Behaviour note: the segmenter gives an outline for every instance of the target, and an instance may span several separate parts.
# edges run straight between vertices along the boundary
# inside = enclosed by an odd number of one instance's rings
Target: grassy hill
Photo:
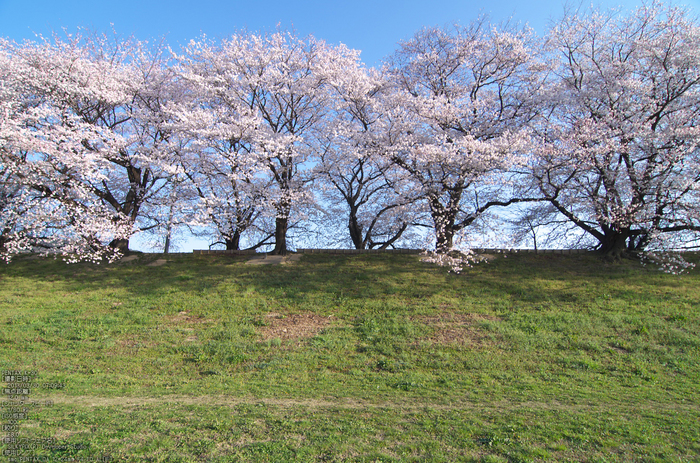
[[[8,429],[22,439],[46,438],[32,454],[55,462],[63,458],[143,462],[426,461],[522,462],[531,461],[700,461],[700,270],[674,277],[629,261],[612,265],[589,255],[524,255],[512,254],[454,275],[406,255],[333,256],[306,255],[297,263],[278,266],[246,266],[244,257],[176,255],[142,255],[138,260],[105,265],[84,264],[68,265],[54,260],[24,258],[0,267],[0,369],[37,371],[29,399],[42,402],[29,408],[29,418]],[[164,257],[169,262],[159,266],[146,265]]]

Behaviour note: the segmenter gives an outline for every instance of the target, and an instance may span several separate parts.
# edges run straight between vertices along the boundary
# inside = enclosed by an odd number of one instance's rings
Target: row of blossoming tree
[[[455,250],[465,251],[460,238],[495,222],[499,236],[509,229],[521,237],[543,233],[561,245],[594,247],[611,257],[697,246],[700,229],[700,27],[687,11],[655,3],[628,14],[592,11],[568,14],[542,38],[527,28],[508,24],[496,26],[483,19],[466,26],[423,29],[399,46],[379,70],[362,65],[357,51],[284,32],[262,35],[243,32],[217,42],[201,37],[180,50],[96,34],[83,34],[20,44],[0,39],[0,251],[5,259],[25,251],[61,254],[71,260],[113,258],[127,250],[133,233],[150,230],[170,236],[174,226],[202,226],[228,249],[265,248],[285,254],[289,232],[351,243],[356,249],[384,248],[418,240],[429,230],[438,261],[455,257]],[[666,260],[671,271],[680,262]]]

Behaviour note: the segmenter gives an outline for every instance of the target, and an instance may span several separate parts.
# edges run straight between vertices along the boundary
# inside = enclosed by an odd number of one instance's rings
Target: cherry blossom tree
[[[35,45],[27,43],[20,45],[0,39],[0,256],[6,260],[19,253],[27,251],[63,255],[68,261],[83,260],[98,261],[104,257],[115,258],[119,255],[104,242],[126,237],[129,233],[128,223],[107,208],[85,187],[86,183],[106,181],[104,159],[96,156],[87,146],[110,139],[111,134],[83,121],[61,103],[57,96],[65,82],[49,78],[25,58],[37,51]]]
[[[329,205],[329,213],[325,215],[324,221],[334,221],[333,217],[344,221],[352,245],[357,249],[387,248],[399,242],[407,230],[417,219],[412,197],[404,190],[409,186],[404,177],[404,172],[393,163],[388,155],[392,143],[391,132],[386,130],[382,101],[386,88],[386,80],[378,71],[360,66],[346,68],[341,79],[333,82],[335,107],[334,116],[319,138],[319,154],[316,169],[317,182],[315,186],[321,191],[325,203]]]
[[[255,150],[254,135],[260,123],[240,101],[227,100],[216,87],[201,76],[211,76],[208,62],[198,62],[182,57],[179,75],[187,82],[189,96],[179,104],[170,105],[169,109],[174,119],[174,128],[184,147],[179,151],[177,161],[182,167],[183,175],[189,183],[180,193],[180,203],[185,191],[190,191],[190,195],[199,199],[189,216],[189,224],[205,226],[213,224],[216,231],[214,244],[224,244],[227,250],[240,250],[243,241],[254,231],[259,231],[262,224],[260,217],[266,210],[266,190],[271,187],[271,181]],[[274,234],[268,232],[264,238],[255,243],[247,243],[254,249],[267,244]]]
[[[625,16],[612,12],[596,12],[567,15],[549,34],[548,42],[555,65],[547,100],[550,107],[547,118],[535,126],[542,142],[537,152],[538,160],[531,172],[534,187],[555,209],[585,233],[602,253],[614,258],[636,251],[668,249],[668,239],[689,243],[697,240],[700,227],[700,95],[700,30],[697,23],[685,10],[653,3]]]
[[[216,104],[222,104],[243,118],[249,118],[252,126],[246,126],[248,138],[241,140],[245,146],[236,149],[238,159],[245,157],[247,165],[264,166],[272,182],[265,190],[266,205],[275,214],[274,248],[273,253],[282,254],[287,252],[287,235],[293,210],[314,200],[308,187],[308,167],[312,164],[314,139],[320,133],[316,130],[329,112],[330,82],[341,75],[346,64],[357,61],[357,54],[343,46],[331,46],[312,37],[300,39],[290,33],[278,32],[269,35],[237,34],[214,45],[205,39],[191,42],[183,54],[194,74],[189,80],[198,79],[217,100]]]
[[[167,183],[172,174],[172,147],[169,141],[168,122],[162,107],[165,102],[178,98],[173,90],[170,72],[165,64],[163,50],[132,39],[125,40],[101,34],[78,34],[64,38],[57,37],[22,49],[22,58],[36,78],[35,92],[40,95],[49,95],[53,103],[85,124],[106,135],[100,140],[82,142],[84,149],[103,160],[103,177],[97,181],[85,177],[83,187],[113,211],[114,220],[118,222],[126,218],[132,223],[133,231],[144,230],[157,225],[162,209],[159,204],[167,197]],[[128,251],[129,236],[116,238],[110,245],[124,252]]]
[[[395,83],[393,95],[395,102],[386,109],[392,118],[393,129],[402,132],[401,141],[393,148],[392,161],[408,173],[414,185],[413,190],[424,200],[430,212],[438,254],[446,254],[455,248],[455,236],[470,226],[492,207],[508,205],[526,198],[509,197],[505,174],[512,166],[521,162],[529,141],[521,129],[534,115],[535,106],[531,104],[541,82],[541,73],[533,56],[536,51],[534,38],[529,30],[504,26],[500,30],[482,19],[467,26],[451,29],[427,28],[417,32],[413,38],[401,44],[388,63]]]

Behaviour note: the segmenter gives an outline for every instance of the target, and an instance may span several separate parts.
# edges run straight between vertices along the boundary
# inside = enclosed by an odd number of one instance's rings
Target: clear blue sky
[[[563,15],[566,0],[533,0],[527,1],[505,0],[478,1],[472,0],[329,0],[325,1],[237,0],[164,1],[134,0],[0,0],[0,36],[19,41],[26,39],[35,40],[37,33],[49,37],[53,31],[75,32],[79,26],[107,33],[113,28],[122,36],[133,35],[143,41],[163,38],[175,49],[204,33],[211,38],[224,37],[243,29],[255,32],[271,32],[279,25],[284,29],[293,29],[301,36],[312,35],[331,43],[340,43],[362,51],[361,57],[368,66],[378,66],[383,58],[391,54],[399,41],[410,38],[422,26],[440,26],[458,23],[466,24],[486,13],[495,23],[509,19],[528,24],[543,35],[550,23]],[[627,11],[641,5],[642,0],[593,0],[593,5],[599,8],[619,7]],[[207,241],[191,239],[179,246],[180,251],[207,248]],[[700,14],[700,0],[675,0],[672,4],[688,6],[695,15]],[[148,250],[137,235],[132,241],[132,249]],[[590,5],[586,0],[568,1],[569,6]]]
[[[517,21],[527,23],[540,33],[545,31],[550,20],[562,15],[565,0],[534,0],[526,1],[504,0],[481,1],[469,0],[432,0],[428,1],[408,0],[334,0],[320,1],[266,0],[229,1],[213,0],[188,1],[84,0],[0,0],[0,36],[15,40],[34,39],[36,34],[49,35],[64,28],[73,33],[80,26],[109,32],[111,23],[120,35],[133,35],[142,40],[150,40],[165,36],[168,43],[175,48],[204,33],[213,38],[225,36],[242,29],[259,32],[274,31],[279,23],[283,29],[294,29],[301,37],[310,34],[331,43],[343,43],[352,48],[362,50],[362,60],[369,66],[377,66],[382,58],[392,53],[398,41],[408,38],[422,26],[439,26],[456,23],[467,24],[484,12],[497,22],[512,17]],[[633,8],[641,4],[641,0],[606,0],[592,2],[602,8],[612,7]],[[700,0],[675,0],[675,4],[689,6],[696,14],[700,12]],[[580,0],[568,4],[578,5]]]

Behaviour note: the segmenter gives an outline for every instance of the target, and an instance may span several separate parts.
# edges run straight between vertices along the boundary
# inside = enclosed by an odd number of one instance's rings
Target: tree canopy
[[[587,246],[613,258],[640,253],[652,258],[660,252],[697,247],[700,229],[700,26],[684,9],[653,3],[629,13],[589,10],[565,14],[543,38],[514,24],[493,25],[483,17],[466,26],[424,28],[398,46],[380,69],[367,68],[353,49],[282,31],[268,34],[237,33],[216,42],[202,36],[181,49],[91,33],[20,43],[0,39],[0,251],[5,259],[26,251],[65,255],[69,260],[113,258],[128,250],[130,236],[139,231],[170,232],[174,226],[204,227],[212,239],[229,249],[264,248],[283,255],[290,248],[289,237],[363,249],[421,245],[429,235],[436,255],[469,261],[463,238],[494,222],[501,236],[526,237],[539,232],[563,246]],[[666,266],[677,271],[680,260]]]

